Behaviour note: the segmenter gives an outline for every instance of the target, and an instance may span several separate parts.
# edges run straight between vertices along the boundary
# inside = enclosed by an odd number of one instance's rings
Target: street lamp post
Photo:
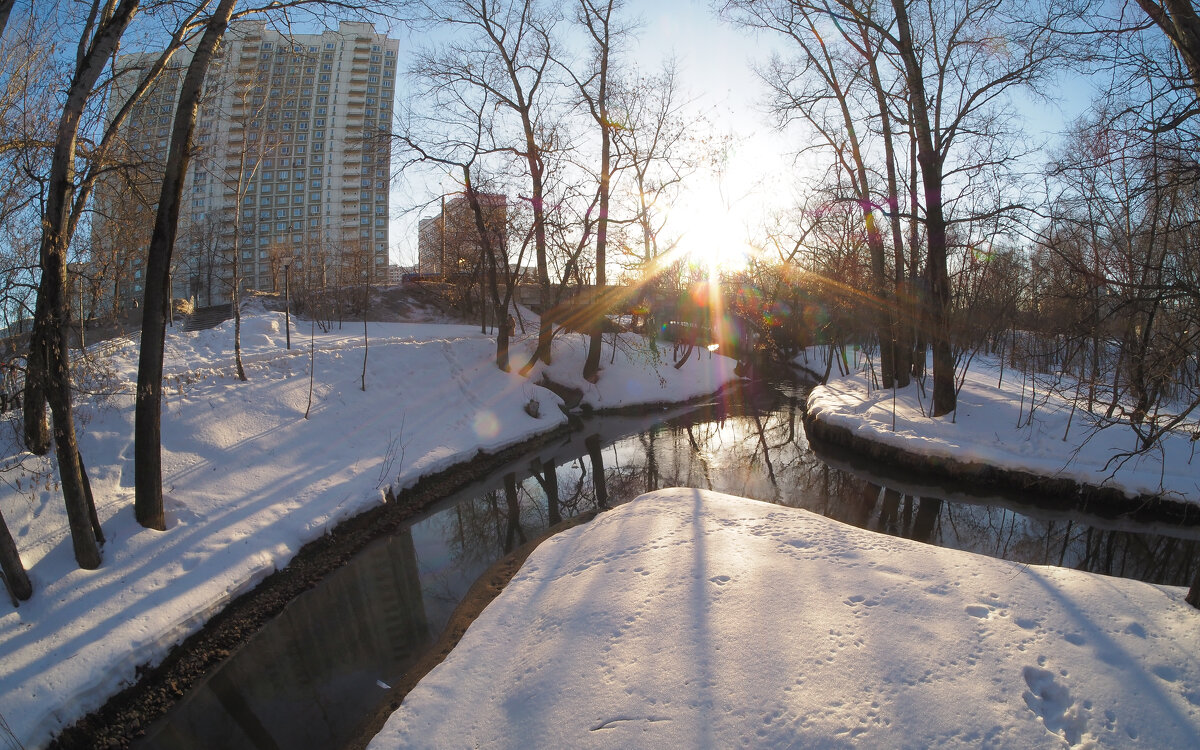
[[[286,348],[290,350],[290,278],[289,274],[290,264],[284,264],[285,280],[285,320],[286,342],[287,340]]]

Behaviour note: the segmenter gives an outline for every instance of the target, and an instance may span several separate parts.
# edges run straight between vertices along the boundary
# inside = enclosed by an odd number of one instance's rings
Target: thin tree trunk
[[[363,316],[364,344],[364,353],[361,380],[361,391],[366,392],[366,378],[368,359],[369,346],[367,313],[369,305],[370,293],[370,271],[368,268],[366,279],[364,283]]]
[[[311,411],[314,381],[315,375],[315,317],[310,318],[310,373],[308,395],[306,410],[304,414],[304,419],[308,419]]]
[[[190,159],[189,155],[197,111],[207,70],[230,21],[237,0],[221,0],[208,22],[187,69],[180,92],[172,132],[169,154],[147,257],[142,333],[135,407],[135,515],[139,523],[148,528],[165,530],[162,490],[161,449],[161,394],[170,262],[178,225],[183,185]]]
[[[582,373],[583,377],[590,382],[595,383],[599,375],[605,309],[600,304],[605,298],[602,291],[606,283],[606,255],[611,186],[612,156],[612,132],[607,105],[609,57],[611,48],[610,27],[613,4],[611,0],[602,8],[591,8],[587,2],[582,4],[585,21],[598,48],[599,54],[598,88],[595,100],[590,102],[594,117],[601,131],[601,154],[599,196],[599,209],[596,240],[596,274],[592,313],[589,317],[589,345]]]

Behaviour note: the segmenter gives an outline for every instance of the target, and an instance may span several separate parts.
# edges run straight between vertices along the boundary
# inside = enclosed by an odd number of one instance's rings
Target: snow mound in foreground
[[[1184,590],[1049,567],[1025,566],[856,529],[804,511],[697,490],[676,489],[653,492],[543,543],[496,601],[487,608],[447,659],[418,685],[369,746],[374,750],[396,747],[930,747],[1044,747],[1062,745],[1188,747],[1200,737],[1200,664],[1194,651],[1198,614],[1183,602]]]

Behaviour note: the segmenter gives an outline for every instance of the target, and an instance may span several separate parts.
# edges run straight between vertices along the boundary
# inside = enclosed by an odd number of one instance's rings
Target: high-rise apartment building
[[[172,287],[176,297],[193,297],[199,305],[228,301],[235,277],[240,288],[279,289],[287,266],[294,286],[325,287],[358,283],[367,273],[374,281],[387,281],[389,235],[389,142],[399,42],[377,33],[370,24],[345,22],[320,34],[281,34],[254,20],[232,24],[208,77],[194,135],[194,153],[186,179],[172,270]],[[136,160],[137,168],[123,177],[107,179],[97,189],[93,263],[111,266],[111,272],[97,271],[120,307],[141,296],[141,270],[159,186],[158,176],[168,151],[170,127],[187,57],[183,54],[147,95],[135,105],[122,129],[128,160]],[[130,96],[138,67],[146,64],[150,55],[125,55],[118,61],[117,70],[133,73],[114,92],[110,112]]]

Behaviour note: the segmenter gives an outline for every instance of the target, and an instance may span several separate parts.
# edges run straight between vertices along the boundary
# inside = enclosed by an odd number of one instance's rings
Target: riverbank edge
[[[1006,468],[975,461],[963,461],[949,457],[924,454],[857,435],[847,427],[822,420],[819,415],[805,408],[803,423],[810,443],[831,445],[852,451],[862,457],[938,479],[970,483],[978,488],[1031,493],[1031,502],[1040,506],[1060,510],[1080,510],[1105,518],[1127,518],[1143,521],[1156,521],[1189,525],[1200,524],[1200,506],[1161,495],[1142,494],[1131,495],[1118,488],[1079,482],[1069,478],[1043,475],[1025,470]]]
[[[104,748],[125,748],[182,698],[185,693],[291,602],[348,561],[372,541],[394,532],[397,528],[444,497],[493,472],[523,454],[546,445],[573,430],[569,424],[563,424],[492,453],[480,451],[443,470],[421,477],[415,484],[394,493],[393,499],[345,520],[324,535],[303,545],[287,566],[272,573],[252,589],[235,598],[206,622],[200,629],[175,646],[157,666],[139,672],[139,681],[107,699],[105,704],[60,732],[46,747],[58,750],[88,750]]]
[[[493,453],[479,452],[434,474],[423,476],[411,485],[392,494],[394,499],[343,521],[323,536],[304,545],[287,565],[229,603],[196,632],[171,649],[159,665],[142,671],[137,682],[111,697],[100,707],[60,732],[46,747],[56,750],[90,750],[94,748],[125,748],[182,698],[185,693],[298,596],[314,586],[373,541],[393,532],[402,524],[446,496],[484,477],[525,453],[547,445],[575,429],[570,421]],[[587,416],[597,416],[642,413],[653,409],[697,405],[716,397],[739,380],[733,380],[712,393],[680,401],[567,412]],[[480,605],[479,612],[494,597],[495,593]],[[431,670],[444,656],[425,668]]]

